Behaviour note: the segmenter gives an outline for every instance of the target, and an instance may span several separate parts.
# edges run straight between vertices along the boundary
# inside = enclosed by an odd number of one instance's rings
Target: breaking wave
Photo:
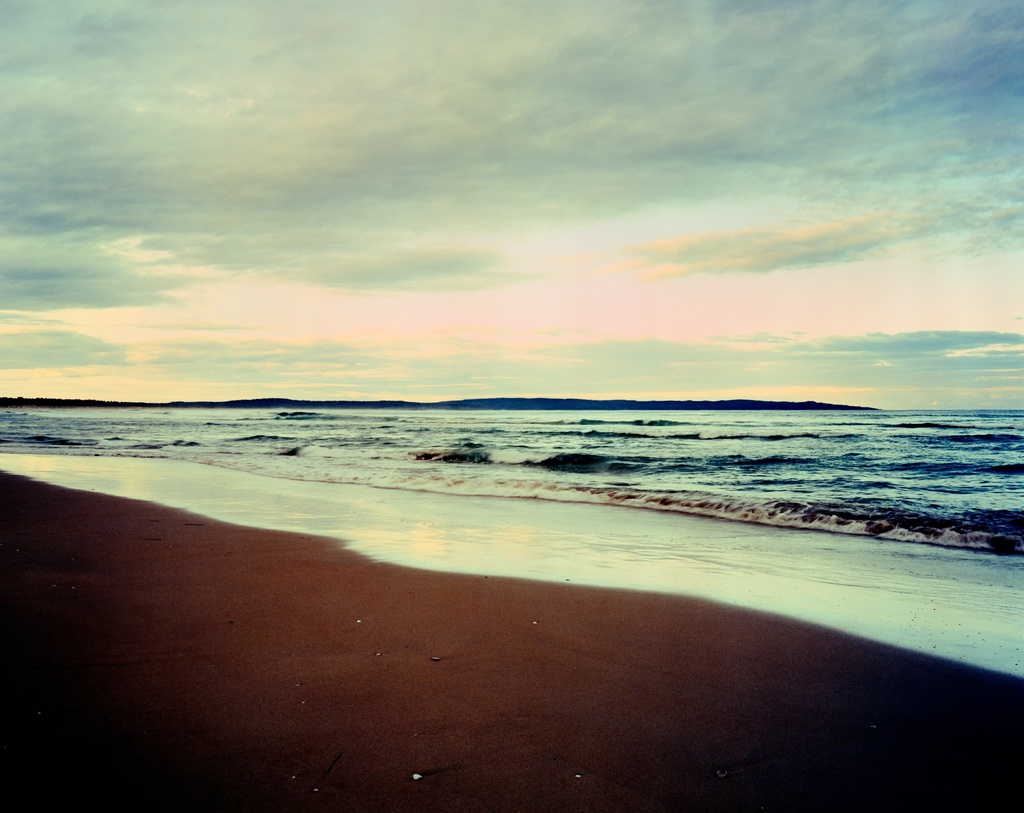
[[[96,444],[96,441],[84,439],[80,440],[75,440],[62,437],[58,437],[42,435],[36,435],[27,437],[21,440],[30,444],[36,444],[50,446],[91,446]]]
[[[83,413],[74,420],[56,412],[0,413],[0,446],[4,453],[168,457],[289,479],[483,496],[591,502],[786,527],[981,550],[1024,553],[1024,461],[1024,412],[891,415],[879,423],[837,415],[784,415],[705,416],[589,414],[550,420],[516,414],[462,414],[419,412],[394,418],[375,412],[255,411],[224,412],[213,422],[208,413],[141,412]]]
[[[595,492],[600,501],[612,503],[790,528],[825,531],[960,548],[988,550],[1003,554],[1024,553],[1024,513],[1008,513],[1006,517],[982,517],[973,525],[942,517],[900,512],[896,509],[866,512],[856,508],[818,505],[794,501],[742,499],[682,494],[645,494],[632,491],[609,490]]]
[[[445,451],[426,451],[415,454],[415,460],[434,461],[448,463],[458,463],[487,464],[492,462],[489,452],[482,449],[465,448]]]
[[[916,513],[896,508],[868,509],[856,506],[825,505],[799,501],[728,497],[692,492],[661,492],[640,490],[627,485],[600,487],[558,486],[548,482],[523,480],[496,482],[484,487],[477,481],[455,480],[425,480],[416,484],[416,490],[435,491],[473,495],[540,499],[562,502],[584,502],[692,515],[793,529],[820,531],[1007,554],[1024,554],[1024,512],[979,512],[969,520]],[[403,484],[389,487],[405,488],[412,484]]]

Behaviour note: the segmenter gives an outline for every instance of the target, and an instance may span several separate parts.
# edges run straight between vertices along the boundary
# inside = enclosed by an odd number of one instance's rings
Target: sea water
[[[893,644],[1023,676],[1024,552],[1024,412],[530,412],[407,410],[61,409],[0,411],[0,468],[67,485],[161,502],[233,522],[333,536],[374,558],[413,566],[696,595],[809,620]]]

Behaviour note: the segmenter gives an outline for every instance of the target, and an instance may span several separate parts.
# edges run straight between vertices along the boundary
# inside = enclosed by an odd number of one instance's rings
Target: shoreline
[[[426,571],[371,561],[324,538],[231,525],[160,505],[63,488],[0,472],[0,629],[4,646],[3,774],[9,785],[78,803],[90,797],[155,810],[635,810],[880,810],[931,804],[994,805],[1015,787],[1017,742],[1024,723],[1024,681],[919,655],[788,619],[678,596]]]
[[[59,485],[159,503],[230,523],[330,538],[374,560],[449,573],[458,572],[692,596],[794,618],[896,646],[1024,678],[1020,634],[1024,560],[814,531],[800,531],[744,522],[612,506],[447,494],[290,479],[176,459],[7,453],[0,457],[0,469]]]

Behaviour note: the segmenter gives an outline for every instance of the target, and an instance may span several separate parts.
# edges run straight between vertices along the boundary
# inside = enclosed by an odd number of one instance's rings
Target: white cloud
[[[644,268],[649,279],[697,273],[766,272],[786,269],[840,264],[875,256],[916,235],[910,225],[888,213],[836,221],[782,226],[776,229],[749,229],[740,231],[696,234],[657,242],[632,250],[643,259],[636,265]]]
[[[1019,98],[1023,11],[1008,2],[831,3],[803,0],[784,4],[619,2],[483,3],[464,8],[441,2],[315,3],[248,2],[149,4],[84,0],[52,14],[38,4],[7,3],[0,49],[0,219],[9,238],[28,237],[42,245],[57,237],[87,253],[146,233],[146,251],[170,252],[181,264],[325,280],[330,257],[381,256],[442,231],[477,246],[477,234],[543,228],[674,204],[788,198],[807,211],[829,204],[828,234],[745,235],[746,253],[715,246],[715,236],[676,247],[678,267],[766,268],[752,253],[763,241],[779,265],[869,256],[908,236],[929,233],[913,223],[915,201],[926,195],[929,211],[961,210],[974,225],[956,227],[956,240],[989,246],[997,233],[1007,245],[1021,245],[1020,215],[1013,202],[1021,173]],[[428,286],[436,267],[427,261],[418,272],[372,275],[398,291]],[[107,291],[118,299],[120,257],[109,256]],[[483,285],[501,284],[494,262],[456,276],[484,275]],[[898,212],[891,234],[877,213]],[[953,218],[942,216],[935,235],[953,227]]]
[[[0,370],[34,370],[45,368],[68,371],[85,366],[108,366],[125,364],[128,357],[124,348],[70,331],[50,330],[21,330],[0,333]]]

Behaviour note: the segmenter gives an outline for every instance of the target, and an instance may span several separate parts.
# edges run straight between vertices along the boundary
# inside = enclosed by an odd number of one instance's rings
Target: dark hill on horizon
[[[480,398],[430,402],[419,402],[399,400],[314,400],[279,398],[263,398],[210,401],[134,402],[77,399],[0,397],[0,407],[22,407],[201,408],[326,409],[440,409],[463,410],[602,410],[606,411],[649,410],[678,411],[697,410],[874,410],[874,407],[832,404],[813,401],[775,401],[748,399],[708,400],[656,400],[513,397]]]

